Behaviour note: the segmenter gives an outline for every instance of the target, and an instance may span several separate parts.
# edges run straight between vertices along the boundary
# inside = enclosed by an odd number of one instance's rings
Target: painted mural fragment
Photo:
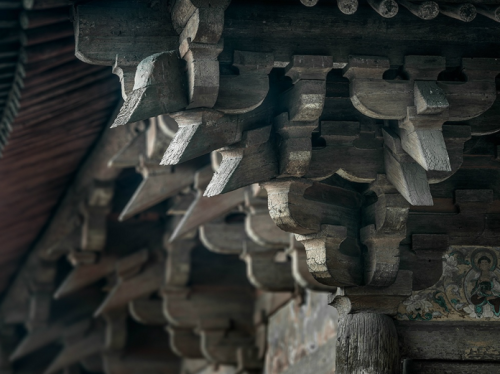
[[[334,374],[334,345],[337,334],[337,313],[335,309],[328,305],[328,298],[326,293],[313,292],[306,290],[302,301],[296,300],[291,301],[270,318],[268,329],[268,351],[266,355],[265,374],[274,374],[287,373],[290,369],[304,360],[321,360],[321,348],[334,344],[332,349],[327,348],[329,360],[320,365],[323,373]]]
[[[401,320],[420,320],[427,321],[450,320],[471,320],[500,321],[500,270],[498,266],[498,260],[500,253],[500,248],[494,247],[461,247],[450,247],[449,251],[443,256],[443,273],[441,278],[433,287],[419,291],[414,291],[411,296],[400,304],[396,319]]]

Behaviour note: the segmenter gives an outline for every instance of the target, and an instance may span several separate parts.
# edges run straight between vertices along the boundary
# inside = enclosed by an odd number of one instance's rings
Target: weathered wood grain
[[[495,327],[494,322],[420,322],[417,324],[411,322],[397,321],[396,326],[400,342],[401,358],[420,360],[449,360],[490,361],[498,361],[499,349],[495,333]]]
[[[337,340],[336,365],[335,372],[341,374],[383,373],[392,374],[399,374],[400,363],[397,332],[393,320],[384,315],[363,313],[362,314],[348,315],[340,319]]]
[[[432,1],[428,1],[421,3],[413,3],[409,1],[405,0],[400,0],[399,3],[409,10],[411,13],[424,20],[431,20],[435,18],[439,15],[439,6],[436,2]]]
[[[132,91],[127,97],[112,127],[115,127],[129,123],[134,122],[167,113],[179,111],[187,106],[186,95],[186,82],[183,74],[181,61],[175,51],[170,51],[151,55],[140,62],[137,67],[134,86]]]
[[[477,14],[476,9],[474,5],[469,3],[464,4],[454,5],[455,4],[449,5],[444,4],[440,6],[440,12],[445,15],[452,18],[465,22],[470,22],[474,20]]]
[[[75,18],[75,56],[86,63],[113,66],[117,60],[119,66],[136,66],[145,58],[156,53],[177,49],[178,43],[177,34],[172,26],[166,4],[162,2],[151,5],[148,1],[103,1],[80,4],[76,7]],[[146,23],[141,20],[148,19]]]

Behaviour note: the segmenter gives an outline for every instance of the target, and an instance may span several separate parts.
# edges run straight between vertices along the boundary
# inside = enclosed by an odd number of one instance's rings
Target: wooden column
[[[400,373],[400,356],[399,352],[397,331],[391,318],[381,314],[361,313],[359,314],[348,314],[339,318],[338,334],[337,339],[336,362],[335,374],[396,374]]]

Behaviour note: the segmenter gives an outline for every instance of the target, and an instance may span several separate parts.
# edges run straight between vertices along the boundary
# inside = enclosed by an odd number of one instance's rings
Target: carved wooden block
[[[329,304],[337,309],[340,315],[362,313],[377,313],[391,315],[396,315],[400,303],[411,295],[412,291],[412,272],[407,270],[400,270],[395,280],[391,285],[386,287],[368,286],[339,288],[332,296],[332,300]]]
[[[287,252],[291,259],[292,276],[298,285],[303,288],[315,291],[330,292],[335,292],[337,287],[326,285],[317,281],[309,271],[309,268],[307,262],[307,255],[304,246],[292,236],[292,244]]]
[[[364,254],[364,283],[373,286],[383,287],[391,285],[395,281],[398,274],[400,258],[399,247],[400,243],[406,236],[406,225],[410,208],[408,202],[398,193],[394,189],[383,176],[379,176],[378,180],[371,185],[370,190],[374,192],[378,200],[374,203],[364,207],[363,214],[364,215],[363,224],[369,224],[361,228],[360,233],[361,242],[366,246],[367,250]]]
[[[130,301],[143,296],[147,296],[160,289],[163,282],[164,272],[165,268],[164,261],[159,253],[150,253],[146,248],[120,260],[117,264],[116,268],[118,279],[116,284],[112,289],[102,304],[94,314],[98,316],[104,313],[118,309],[127,305]]]
[[[194,187],[196,190],[196,197],[186,213],[175,229],[170,239],[172,242],[198,227],[215,219],[234,209],[244,202],[244,191],[241,189],[230,192],[226,194],[210,197],[203,196],[213,172],[211,166],[208,165],[197,171],[194,177]]]
[[[135,81],[133,89],[128,96],[119,113],[112,127],[123,125],[167,113],[179,111],[187,106],[187,103],[185,95],[186,87],[185,77],[182,73],[182,64],[176,52],[170,51],[151,55],[140,62],[136,70]]]
[[[469,79],[466,83],[459,84],[437,81],[438,75],[446,67],[444,58],[417,56],[406,56],[404,66],[409,75],[409,81],[387,81],[382,79],[382,75],[389,67],[389,61],[380,58],[352,57],[343,74],[351,81],[351,99],[355,107],[368,117],[384,119],[398,119],[401,130],[401,141],[403,149],[426,170],[450,171],[451,167],[442,135],[442,126],[445,121],[460,121],[479,116],[492,106],[496,96],[492,84],[493,71],[498,71],[500,67],[494,59],[462,59],[463,70]]]
[[[275,151],[269,140],[271,129],[271,125],[254,130],[243,132],[242,141],[219,151],[222,155],[222,161],[219,168],[214,175],[204,194],[209,197],[234,190],[251,184],[269,180],[278,174],[278,165],[275,155]]]
[[[290,179],[277,182],[264,183],[263,187],[267,190],[270,215],[278,226],[285,231],[296,233],[297,240],[303,243],[306,248],[307,260],[310,270],[317,280],[331,286],[353,285],[362,283],[362,266],[360,260],[360,248],[358,242],[358,217],[361,201],[357,193],[337,187],[312,182],[302,179]],[[328,201],[321,197],[329,196]]]

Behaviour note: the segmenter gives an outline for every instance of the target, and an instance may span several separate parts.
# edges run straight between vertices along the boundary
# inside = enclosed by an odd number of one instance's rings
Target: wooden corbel
[[[273,67],[274,63],[273,55],[269,53],[240,51],[234,51],[232,66],[238,69],[238,75],[220,75],[220,88],[214,108],[215,109],[227,114],[243,114],[251,111],[261,105],[268,94],[269,88],[269,79],[268,75]]]
[[[169,240],[172,242],[176,240],[191,231],[229,212],[244,203],[244,190],[240,189],[221,195],[210,197],[203,196],[213,174],[213,169],[211,165],[207,165],[196,172],[194,176],[194,187],[196,191],[196,197],[175,229]]]
[[[256,110],[264,101],[269,90],[269,79],[268,75],[273,65],[272,55],[265,53],[234,51],[233,67],[238,68],[240,75],[220,75],[220,89],[214,109],[194,109],[171,114],[179,126],[179,130],[165,154],[162,160],[162,165],[174,165],[208,153],[217,149],[231,145],[240,141],[244,130],[250,129],[260,122],[265,123],[273,108],[268,102],[263,108]]]
[[[196,231],[191,231],[178,240],[174,242],[170,242],[171,232],[170,230],[164,235],[164,248],[167,254],[165,276],[165,285],[168,287],[183,287],[188,284],[191,273],[191,259],[192,251],[200,244],[196,239]],[[178,219],[173,222],[177,223]]]
[[[109,374],[159,373],[172,374],[180,372],[180,359],[174,355],[169,346],[169,341],[168,336],[163,329],[153,326],[147,326],[131,323],[125,323],[127,314],[122,310],[120,315],[111,317],[106,326],[106,350],[101,354],[104,368],[103,373]]]
[[[111,205],[114,192],[114,187],[113,183],[101,183],[97,180],[90,189],[81,210],[83,217],[81,251],[88,251],[101,252],[106,244],[107,220],[107,216],[111,209]]]
[[[279,135],[278,143],[279,151],[279,171],[281,176],[290,176],[301,177],[306,173],[311,157],[311,133],[318,125],[318,120],[325,104],[326,92],[326,76],[333,67],[333,57],[326,56],[295,55],[286,68],[285,74],[292,79],[293,87],[283,94],[281,99],[284,112],[275,119],[276,131]]]
[[[64,368],[79,362],[93,356],[100,355],[106,348],[106,332],[104,326],[101,324],[95,324],[92,326],[77,323],[66,330],[64,336],[64,347],[50,365],[45,371],[44,374],[52,374],[56,373]]]
[[[197,166],[193,163],[180,165],[174,168],[166,166],[153,166],[144,164],[138,168],[144,179],[126,206],[119,216],[119,220],[123,221],[175,195],[185,188],[190,186],[193,182],[194,172]]]
[[[176,51],[169,51],[151,55],[140,62],[136,70],[134,87],[128,96],[112,126],[115,127],[157,116],[162,114],[174,112],[184,109],[187,105],[186,96],[187,83],[183,71],[182,61],[179,58]]]
[[[415,206],[433,206],[433,201],[426,173],[422,166],[415,162],[403,149],[401,145],[401,141],[398,135],[388,128],[383,128],[384,140],[384,157],[386,177],[409,203]]]
[[[445,58],[428,56],[405,56],[404,68],[409,77],[407,81],[396,80],[388,81],[382,79],[384,72],[390,68],[389,59],[372,57],[351,57],[343,75],[350,80],[351,100],[356,108],[367,117],[390,120],[398,120],[402,147],[410,156],[426,170],[451,171],[451,166],[442,132],[442,124],[447,121],[463,121],[479,116],[492,106],[496,97],[494,78],[500,70],[500,63],[494,59],[462,59],[462,68],[468,78],[467,82],[459,84],[437,80],[439,73],[445,69]]]
[[[247,333],[217,328],[213,329],[209,326],[204,326],[201,324],[199,328],[199,332],[201,339],[201,350],[205,358],[210,362],[221,364],[230,364],[234,365],[239,363],[244,364],[243,359],[238,360],[238,351],[243,349],[244,351],[254,349],[254,340],[253,336]],[[255,366],[254,362],[249,362],[250,366]]]
[[[290,234],[280,229],[274,222],[269,214],[267,194],[265,190],[256,184],[249,187],[245,190],[245,209],[247,213],[245,217],[245,231],[249,238],[255,243],[263,247],[267,248],[280,250],[288,247],[290,242]]]
[[[369,120],[362,123],[350,121],[321,121],[320,134],[326,145],[312,150],[312,158],[305,177],[314,180],[321,180],[330,177],[335,173],[352,182],[361,183],[369,183],[375,180],[378,174],[383,172],[384,168],[383,157],[383,141],[381,127]]]
[[[210,197],[235,190],[252,184],[270,180],[278,174],[278,164],[273,145],[270,139],[271,135],[271,126],[266,126],[261,128],[247,131],[243,133],[241,142],[219,150],[222,156],[222,161],[205,191],[204,196]]]
[[[172,25],[167,3],[160,2],[152,4],[146,0],[135,1],[123,0],[119,1],[109,0],[98,1],[76,5],[74,14],[75,32],[75,54],[80,60],[89,64],[112,66],[114,72],[120,79],[123,99],[126,100],[133,88],[135,72],[139,63],[148,56],[165,51],[176,50],[178,45],[178,36]],[[147,26],[142,20],[148,19]]]
[[[291,269],[291,265],[283,252],[278,252],[274,250],[259,252],[254,252],[246,251],[240,256],[247,263],[247,276],[251,284],[258,289],[270,292],[290,292],[294,290],[295,284]],[[277,258],[282,255],[280,259]]]
[[[132,128],[132,139],[109,160],[108,165],[110,167],[121,168],[136,167],[139,163],[140,158],[146,154],[146,141],[147,137],[146,133],[147,125],[143,120],[130,125]]]
[[[199,233],[200,240],[207,249],[214,253],[240,255],[245,251],[250,252],[263,252],[268,249],[259,245],[248,238],[245,228],[244,218],[238,219],[240,215],[245,215],[242,213],[229,213],[229,215],[200,226]],[[238,217],[235,222],[233,216]],[[226,221],[231,220],[230,223]]]
[[[291,271],[290,264],[284,256],[278,260],[279,254],[285,253],[279,253],[279,249],[264,247],[250,239],[247,235],[245,228],[245,224],[242,219],[235,222],[225,222],[232,219],[233,213],[226,217],[204,225],[200,227],[200,239],[205,246],[212,252],[223,254],[237,254],[246,263],[247,269],[247,277],[250,283],[258,289],[274,292],[289,291],[293,291],[294,287],[294,283]],[[289,241],[289,234],[285,233],[288,238]],[[286,246],[284,244],[281,249]]]
[[[90,262],[82,262],[81,259],[83,252],[78,252],[76,253],[70,254],[71,258],[70,261],[75,267],[68,275],[65,279],[59,286],[54,295],[54,299],[60,299],[72,294],[97,281],[103,278],[114,271],[115,264],[118,259],[116,255],[101,254],[97,261],[89,263]]]
[[[296,234],[296,239],[305,245],[309,270],[318,281],[327,285],[334,286],[361,285],[363,278],[363,273],[361,261],[361,252],[358,239],[359,235],[359,218],[361,203],[361,197],[355,192],[339,187],[313,182],[303,179],[284,179],[278,181],[263,183],[263,187],[267,190],[269,211],[271,216],[280,229]]]
[[[179,55],[187,62],[188,88],[188,109],[201,107],[212,108],[216,103],[219,90],[219,63],[217,59],[223,48],[223,42],[221,38],[224,25],[224,12],[231,0],[206,1],[202,0],[177,0],[172,7],[172,21],[175,28],[179,33]]]
[[[58,240],[52,245],[47,246],[46,250],[46,254],[48,258],[52,259],[56,259],[68,254],[80,248],[82,243],[83,222],[83,218],[81,212],[79,211],[73,215],[73,219],[70,220],[67,234]]]
[[[395,281],[389,286],[385,287],[367,286],[338,288],[336,292],[331,295],[329,304],[337,309],[341,315],[361,313],[377,313],[391,315],[395,315],[400,303],[411,295],[412,291],[412,282],[413,272],[406,270],[400,270],[397,274]]]
[[[449,248],[449,236],[441,234],[413,234],[411,237],[411,257],[410,261],[413,274],[413,284],[412,288],[414,291],[421,290],[432,287],[441,277],[443,273],[443,256]]]
[[[287,251],[287,253],[291,260],[292,275],[296,284],[305,289],[321,292],[335,292],[337,288],[334,286],[329,286],[322,283],[318,282],[310,272],[307,262],[307,255],[303,244],[296,240],[293,234],[291,234],[291,244]]]
[[[384,175],[380,175],[376,182],[372,183],[369,190],[376,195],[377,201],[364,207],[363,212],[363,226],[360,231],[360,238],[362,243],[366,246],[367,250],[364,254],[364,284],[372,286],[382,287],[386,287],[394,283],[398,274],[400,259],[399,244],[406,236],[406,225],[410,208],[409,204],[394,188],[386,179]]]
[[[174,167],[165,167],[159,165],[163,152],[171,140],[171,132],[159,118],[153,118],[145,130],[138,133],[135,138],[117,153],[109,162],[111,166],[136,166],[137,171],[143,175],[143,180],[126,206],[119,216],[119,220],[123,221],[175,195],[193,183],[193,173],[199,166],[197,160]]]
[[[39,263],[28,281],[28,288],[30,294],[28,304],[28,313],[27,318],[25,321],[25,326],[30,332],[41,327],[46,327],[49,323],[53,300],[51,296],[53,292],[56,280],[57,268],[57,262],[44,262]]]
[[[446,147],[449,157],[451,167],[450,171],[426,171],[418,164],[403,150],[400,137],[390,128],[383,128],[384,140],[384,153],[385,171],[388,179],[396,188],[408,202],[415,206],[432,206],[433,202],[429,185],[439,183],[449,178],[458,171],[463,162],[463,155],[464,143],[471,138],[470,126],[448,125],[443,125],[443,134]]]
[[[240,114],[225,114],[220,111],[209,109],[194,109],[171,114],[170,116],[177,122],[179,129],[165,153],[161,162],[162,165],[174,165],[211,152],[224,147],[232,145],[241,141],[243,132],[249,130],[253,129],[260,125],[269,123],[273,114],[275,101],[273,95],[268,95],[263,103],[251,111]]]
[[[129,313],[136,322],[146,325],[155,326],[164,326],[168,323],[163,315],[162,306],[162,300],[144,298],[140,298],[132,301],[128,303]]]
[[[106,298],[94,314],[96,316],[107,313],[125,306],[131,301],[137,298],[147,296],[160,289],[163,283],[165,267],[163,256],[158,252],[150,252],[146,248],[118,261],[116,265],[117,281],[116,283]]]
[[[203,358],[200,345],[200,337],[196,334],[192,328],[184,328],[176,327],[169,325],[166,327],[169,337],[170,347],[173,352],[177,355],[184,358],[191,359],[199,359]]]
[[[187,288],[178,288],[168,287],[162,290],[163,302],[163,312],[169,324],[176,328],[183,328],[196,329],[202,320],[211,325],[213,329],[216,325],[219,330],[224,331],[229,328],[229,320],[233,320],[237,325],[250,327],[252,314],[252,302],[251,295],[247,292],[235,288],[232,290],[199,290]]]
[[[69,328],[76,328],[70,326],[77,324],[81,329],[86,330],[91,327],[91,319],[87,318],[81,319],[75,324],[75,322],[71,323],[68,322],[76,316],[72,315],[68,319],[64,318],[49,325],[44,327],[41,327],[29,333],[17,346],[9,358],[12,363],[48,345],[61,339],[65,333]]]

